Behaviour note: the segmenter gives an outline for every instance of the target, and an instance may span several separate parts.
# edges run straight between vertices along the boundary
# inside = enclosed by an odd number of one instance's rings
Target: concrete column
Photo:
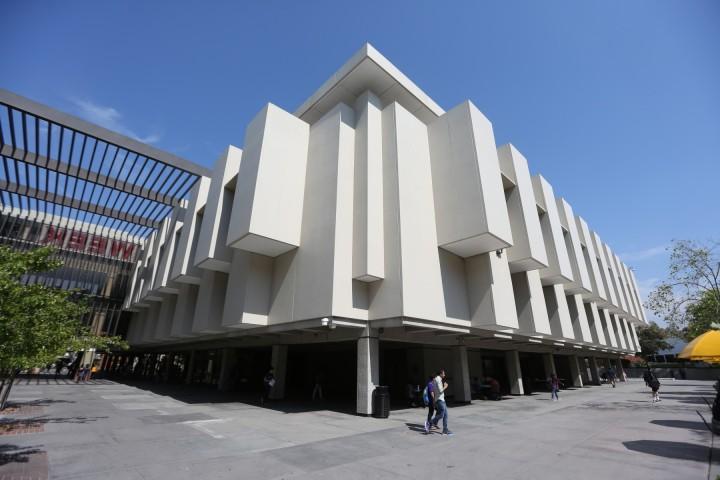
[[[624,370],[621,358],[617,358],[616,363],[617,367],[616,368],[617,380],[623,382],[625,381]]]
[[[453,376],[454,386],[453,384],[454,399],[458,402],[471,403],[471,393],[470,376],[467,351],[467,346],[456,346],[452,348],[453,354],[453,364],[454,362]]]
[[[372,412],[372,394],[375,387],[379,382],[379,344],[376,329],[366,328],[357,343],[357,383],[356,412],[361,415],[370,415]]]
[[[519,351],[513,350],[515,351],[506,351],[505,354],[506,367],[508,372],[508,376],[510,381],[511,394],[516,395],[523,395],[524,391],[522,379],[522,374],[519,355]]]
[[[227,348],[222,350],[221,367],[218,382],[218,391],[228,391],[232,388],[234,375],[237,367],[237,352],[233,349]]]
[[[287,355],[288,349],[287,345],[272,345],[271,365],[274,367],[275,384],[270,393],[270,399],[283,399],[285,395],[287,364]]]
[[[582,380],[583,385],[588,385],[592,383],[591,376],[590,378],[589,370],[585,361],[585,358],[580,354],[577,358],[580,373],[580,377]]]
[[[571,375],[571,380],[574,387],[583,387],[583,383],[577,355],[571,355],[569,358],[570,367]]]
[[[599,368],[598,363],[596,357],[589,357],[591,380],[594,385],[600,385]]]
[[[192,377],[194,369],[195,356],[195,352],[194,350],[190,352],[188,363],[186,369],[185,382],[186,384],[190,384],[192,380]]]
[[[550,378],[553,373],[557,374],[556,373],[556,369],[554,361],[553,353],[547,353],[542,355],[545,373],[546,378]]]

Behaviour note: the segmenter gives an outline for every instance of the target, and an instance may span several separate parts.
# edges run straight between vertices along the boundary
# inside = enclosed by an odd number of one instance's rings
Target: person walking
[[[649,383],[652,393],[652,403],[659,402],[660,400],[659,393],[660,383],[658,378],[654,375],[653,376]]]
[[[652,372],[649,366],[648,366],[646,371],[644,372],[643,376],[646,386],[649,386],[653,376]]]
[[[609,368],[607,372],[608,379],[608,383],[610,383],[614,389],[615,387],[616,389],[616,374],[614,369],[613,368]]]
[[[560,381],[556,374],[552,373],[549,381],[550,385],[551,393],[551,401],[559,401],[558,392],[560,388]]]
[[[447,407],[444,395],[445,390],[448,388],[448,384],[445,380],[446,376],[444,369],[440,369],[434,380],[433,388],[435,393],[435,404],[436,414],[431,422],[433,428],[437,428],[439,420],[442,419],[443,423],[443,427],[442,434],[450,436],[454,434],[448,429],[448,416]]]
[[[75,375],[74,381],[77,383],[84,381],[85,375],[85,366],[78,366]]]
[[[428,409],[427,417],[424,426],[425,433],[429,435],[431,423],[435,409],[434,377],[430,376],[426,384],[423,394],[423,400]]]
[[[263,379],[263,391],[261,396],[260,401],[262,407],[267,399],[269,401],[271,392],[276,382],[274,375],[274,368],[270,367],[269,371],[266,374]]]

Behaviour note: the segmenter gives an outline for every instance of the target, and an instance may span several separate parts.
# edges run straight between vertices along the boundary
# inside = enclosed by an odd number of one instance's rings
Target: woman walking
[[[560,385],[560,381],[556,374],[552,372],[550,380],[551,398],[552,401],[559,401],[558,390],[559,392]]]

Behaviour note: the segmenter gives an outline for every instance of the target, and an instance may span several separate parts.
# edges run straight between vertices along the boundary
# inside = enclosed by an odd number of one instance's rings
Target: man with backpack
[[[433,387],[435,402],[436,416],[431,420],[432,427],[436,428],[441,417],[443,421],[443,427],[442,434],[450,436],[454,434],[447,429],[448,417],[447,406],[445,401],[444,392],[448,389],[448,384],[445,380],[446,374],[444,369],[440,369],[437,376],[435,377]]]
[[[433,384],[434,384],[434,380],[432,376],[429,376],[427,382],[423,392],[423,401],[428,410],[427,418],[424,425],[425,433],[429,434],[430,427],[432,418],[435,411],[435,398]]]

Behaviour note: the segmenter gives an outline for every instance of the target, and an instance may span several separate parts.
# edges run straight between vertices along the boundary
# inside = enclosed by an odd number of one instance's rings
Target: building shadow
[[[675,391],[671,389],[661,387],[660,392],[664,392],[666,395],[681,396],[704,396],[711,395],[713,396],[717,393],[713,390],[697,390],[689,392]],[[650,392],[650,388],[648,386],[647,392]]]
[[[285,413],[299,413],[328,410],[342,413],[355,414],[356,403],[327,400],[313,401],[309,399],[299,399],[291,397],[287,399],[277,400],[267,400],[261,405],[259,392],[241,392],[235,391],[227,392],[219,391],[215,386],[207,385],[166,384],[142,381],[125,380],[121,383],[156,395],[165,396],[186,404],[210,404],[230,409],[251,406],[264,408]]]
[[[700,421],[674,420],[653,420],[649,423],[656,425],[675,428],[679,428],[688,430],[703,431],[703,432],[708,431],[708,429],[705,423]]]
[[[622,442],[625,447],[629,450],[671,459],[680,460],[702,462],[710,462],[711,456],[717,459],[720,454],[720,449],[715,449],[711,452],[709,447],[702,445],[684,442],[653,440],[640,440],[638,441],[632,441]]]

